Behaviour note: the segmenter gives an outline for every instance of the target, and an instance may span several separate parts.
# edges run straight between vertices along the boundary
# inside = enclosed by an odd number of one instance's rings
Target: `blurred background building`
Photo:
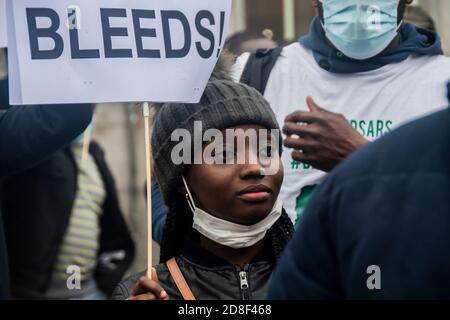
[[[137,253],[135,262],[130,272],[140,271],[146,268],[147,236],[145,201],[144,191],[145,181],[144,128],[140,108],[134,105],[117,103],[118,104],[98,105],[96,112],[96,129],[93,136],[105,149],[107,159],[113,171],[119,192],[122,207],[137,244]],[[246,30],[263,33],[271,37],[279,44],[286,44],[296,40],[299,36],[307,34],[311,20],[315,14],[310,0],[233,0],[233,9],[229,35],[235,32]],[[415,7],[408,14],[412,21],[419,25],[427,24],[427,11],[435,22],[435,26],[441,36],[448,55],[450,51],[450,0],[415,0],[415,6],[420,5],[422,9]],[[0,78],[5,74],[4,52],[0,50]],[[154,245],[154,263],[158,262],[158,248]]]

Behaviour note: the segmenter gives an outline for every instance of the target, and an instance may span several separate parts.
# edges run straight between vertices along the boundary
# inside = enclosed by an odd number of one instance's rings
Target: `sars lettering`
[[[367,138],[378,138],[391,131],[392,129],[393,122],[389,120],[386,121],[382,120],[359,120],[361,121],[353,120],[349,121],[353,128],[357,130],[360,134]]]

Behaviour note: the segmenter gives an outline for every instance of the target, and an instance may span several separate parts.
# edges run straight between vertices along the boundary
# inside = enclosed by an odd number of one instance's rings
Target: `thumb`
[[[308,107],[311,112],[319,112],[320,108],[317,106],[315,102],[311,96],[309,96],[306,98],[306,102]]]
[[[151,269],[151,275],[148,269],[147,272],[146,276],[147,278],[152,280],[158,283],[159,282],[158,279],[157,273],[155,268],[153,266]]]

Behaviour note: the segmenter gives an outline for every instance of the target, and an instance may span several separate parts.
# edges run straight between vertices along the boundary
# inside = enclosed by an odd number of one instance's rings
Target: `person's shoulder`
[[[406,64],[418,72],[423,71],[429,72],[431,77],[435,77],[441,74],[446,80],[450,80],[450,57],[443,55],[413,55],[405,61]]]
[[[313,58],[311,49],[306,48],[298,42],[294,42],[284,47],[281,55],[280,58],[282,58],[281,61],[286,60],[293,61],[291,60],[299,61],[297,60],[306,61],[309,63],[311,62],[311,58]]]
[[[283,47],[283,53],[284,55],[289,54],[297,54],[305,52],[309,52],[310,50],[306,48],[298,42],[294,42],[292,43],[287,45]]]
[[[287,81],[291,81],[311,72],[315,72],[319,68],[320,68],[314,58],[312,51],[304,47],[299,42],[295,42],[284,47],[283,48],[275,64],[271,73],[271,79],[274,80],[269,82],[271,87],[275,83],[283,84]]]
[[[281,48],[281,52],[277,60],[276,66],[281,61],[287,61],[290,63],[294,60],[306,60],[311,55],[310,51],[302,46],[297,42],[293,43]],[[235,82],[239,82],[241,78],[245,68],[252,54],[247,52],[239,56],[236,61],[231,70],[231,74],[232,78]]]
[[[430,62],[438,64],[445,64],[446,66],[450,66],[450,57],[449,57],[445,55],[441,54],[441,55],[430,56],[426,56]]]

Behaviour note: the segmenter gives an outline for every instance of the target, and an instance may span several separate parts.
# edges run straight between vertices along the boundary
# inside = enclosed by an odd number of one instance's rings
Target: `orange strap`
[[[185,300],[196,300],[195,296],[193,294],[182,273],[177,263],[175,258],[172,258],[166,262],[166,264],[172,277],[174,280],[177,287],[184,299]]]

